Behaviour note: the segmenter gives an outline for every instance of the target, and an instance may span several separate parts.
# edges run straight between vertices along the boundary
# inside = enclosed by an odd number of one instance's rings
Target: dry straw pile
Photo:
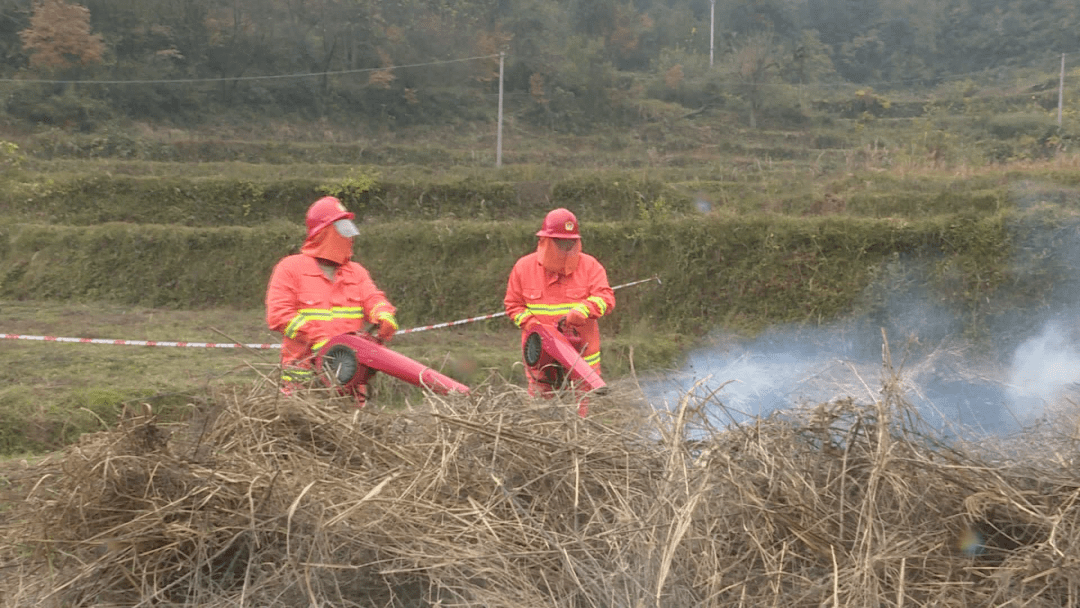
[[[515,390],[481,388],[468,398],[427,398],[422,406],[396,411],[351,411],[322,394],[283,398],[263,386],[246,395],[216,395],[199,420],[165,429],[146,417],[128,417],[117,430],[89,436],[66,452],[9,474],[4,549],[0,572],[0,598],[3,606],[318,606],[651,607],[1076,606],[1080,598],[1077,450],[1067,437],[1040,436],[1038,449],[993,456],[984,448],[941,444],[920,426],[894,384],[888,382],[878,398],[862,405],[848,398],[726,429],[709,428],[703,409],[717,406],[687,399],[669,412],[651,411],[637,392],[611,395],[594,402],[589,419],[579,420],[571,403],[535,401]]]

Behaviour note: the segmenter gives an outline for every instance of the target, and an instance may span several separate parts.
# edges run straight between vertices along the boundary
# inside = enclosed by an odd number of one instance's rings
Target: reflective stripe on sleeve
[[[593,303],[598,309],[598,316],[602,316],[606,313],[607,309],[607,305],[606,301],[602,298],[598,296],[591,296],[587,298],[588,301]]]
[[[392,312],[382,310],[386,308],[391,308],[391,305],[387,302],[383,301],[373,306],[370,312],[371,312],[374,318],[378,318],[378,314],[379,315],[386,313],[393,314]]]
[[[588,365],[593,366],[599,364],[601,359],[599,350],[597,352],[590,355],[584,356],[583,359]]]

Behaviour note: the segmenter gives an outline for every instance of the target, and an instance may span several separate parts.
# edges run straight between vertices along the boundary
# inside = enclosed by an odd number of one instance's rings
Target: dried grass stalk
[[[863,405],[847,398],[722,429],[711,428],[706,403],[687,398],[670,412],[652,411],[634,393],[617,393],[594,401],[589,419],[578,419],[572,401],[535,401],[515,389],[480,388],[470,398],[430,396],[421,406],[401,411],[351,410],[322,393],[284,399],[270,389],[211,396],[214,408],[186,425],[163,429],[149,416],[127,417],[116,430],[86,437],[67,451],[21,472],[8,500],[0,593],[4,606],[328,606],[797,606],[1058,606],[1078,604],[1079,487],[1070,455],[1042,458],[989,456],[986,450],[944,445],[922,427],[894,385],[887,383],[879,398]],[[1053,437],[1043,437],[1045,451],[1057,450]]]

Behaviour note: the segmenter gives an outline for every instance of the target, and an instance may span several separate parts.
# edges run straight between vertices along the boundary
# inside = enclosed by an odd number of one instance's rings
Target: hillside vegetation
[[[133,153],[102,143],[116,138],[103,134],[90,154],[88,139],[74,134],[59,147],[51,130],[14,138],[5,149],[0,198],[0,296],[8,301],[5,333],[161,340],[275,342],[262,322],[262,299],[271,266],[302,243],[304,209],[318,196],[332,193],[357,212],[361,231],[356,252],[399,308],[403,327],[442,322],[499,312],[507,273],[516,258],[534,248],[536,226],[549,208],[566,205],[583,221],[586,250],[606,263],[612,284],[658,278],[618,293],[618,307],[605,324],[605,375],[612,381],[671,368],[690,349],[717,331],[749,336],[778,323],[822,325],[846,318],[884,327],[894,322],[893,297],[917,292],[960,321],[956,331],[978,341],[996,324],[1032,324],[1015,312],[1066,301],[1080,177],[1076,158],[1064,148],[1051,159],[990,163],[964,146],[941,158],[912,154],[913,145],[893,143],[919,134],[851,120],[822,148],[822,133],[724,131],[680,122],[663,129],[668,145],[642,142],[652,126],[573,139],[539,131],[519,131],[506,140],[507,163],[491,167],[490,135],[475,139],[456,133],[406,133],[346,144],[215,139],[208,132],[143,137]],[[53,448],[110,418],[123,406],[151,401],[166,415],[183,415],[204,385],[272,374],[273,354],[140,351],[131,347],[7,343],[9,387],[0,398],[12,428],[40,429],[4,438],[7,452]],[[400,338],[394,346],[465,381],[520,382],[515,333],[505,318]],[[199,159],[189,150],[248,150],[248,157]],[[410,392],[389,382],[381,388],[386,404],[402,403]],[[61,362],[63,372],[36,364],[39,360]],[[349,162],[349,149],[372,162]],[[1004,145],[1026,145],[1016,137],[997,140]]]
[[[823,126],[818,111],[849,118],[925,118],[952,105],[971,112],[981,128],[1004,133],[1049,127],[1042,113],[1057,106],[1057,77],[1063,54],[1076,53],[1080,10],[1069,0],[797,0],[793,1],[605,0],[458,0],[454,2],[314,2],[302,5],[275,0],[233,2],[145,0],[137,5],[117,0],[19,2],[6,0],[0,25],[0,76],[6,80],[0,119],[17,124],[48,124],[82,132],[98,132],[119,120],[141,120],[186,129],[217,122],[249,125],[267,120],[313,120],[319,134],[331,133],[341,124],[359,125],[381,132],[420,126],[463,126],[494,119],[500,99],[508,116],[523,125],[582,135],[601,125],[621,128],[676,117],[725,112],[744,126],[791,129]],[[1075,70],[1070,61],[1069,99],[1076,93]],[[137,147],[113,141],[119,151],[130,153]],[[933,90],[937,99],[928,106],[921,97]],[[1028,105],[1017,113],[1003,105]]]
[[[80,7],[57,1],[14,8],[0,30],[10,93],[0,110],[0,285],[5,334],[219,342],[275,342],[262,321],[262,297],[272,264],[301,245],[303,212],[318,196],[335,195],[357,214],[362,231],[355,253],[398,307],[405,327],[445,322],[500,312],[506,276],[514,260],[534,247],[536,226],[548,209],[565,205],[583,221],[586,250],[604,261],[613,285],[655,279],[619,292],[617,309],[603,323],[605,377],[628,382],[678,366],[685,354],[714,334],[749,336],[781,324],[821,326],[845,319],[880,327],[897,323],[894,297],[917,293],[950,317],[965,340],[987,340],[993,326],[1032,324],[1016,312],[1067,302],[1079,172],[1072,146],[1077,88],[1069,71],[1061,120],[1055,122],[1057,69],[1039,62],[1047,37],[1028,37],[1003,68],[955,80],[930,63],[898,65],[899,42],[865,25],[894,23],[912,7],[871,6],[865,23],[837,19],[827,41],[812,30],[824,14],[840,17],[832,1],[746,7],[717,3],[727,28],[715,65],[706,64],[701,6],[648,4],[591,12],[576,2],[565,20],[546,21],[540,5],[513,7],[468,2],[447,13],[436,6],[387,5],[365,20],[354,19],[375,5],[330,3],[311,17],[326,27],[307,41],[320,69],[365,70],[376,58],[383,69],[364,73],[365,84],[342,74],[309,79],[215,81],[242,74],[218,61],[247,55],[261,75],[294,71],[277,48],[260,47],[268,30],[285,40],[310,30],[274,1],[237,4],[228,16],[198,1],[185,16],[152,2],[135,12],[103,0]],[[50,450],[112,420],[122,407],[149,402],[167,417],[183,417],[210,383],[245,383],[274,373],[272,351],[203,352],[9,341],[0,411],[14,431],[0,434],[0,452]],[[394,346],[467,382],[520,383],[515,332],[504,318],[402,337]],[[494,51],[509,45],[502,138],[496,138]],[[389,407],[419,400],[418,392],[383,381],[375,396]],[[1054,15],[1063,28],[1076,16],[1075,7],[1055,3],[1023,17]],[[448,25],[463,33],[434,48],[416,34]],[[473,60],[396,69],[431,55],[476,54]],[[875,74],[926,78],[921,84],[874,89]],[[950,13],[960,24],[979,20],[979,11],[965,5]],[[876,40],[889,52],[869,57],[850,45]],[[936,24],[911,18],[912,34],[934,38]],[[981,48],[975,34],[949,40],[960,48]],[[400,30],[402,19],[419,16],[416,29]],[[49,22],[72,26],[50,35]]]

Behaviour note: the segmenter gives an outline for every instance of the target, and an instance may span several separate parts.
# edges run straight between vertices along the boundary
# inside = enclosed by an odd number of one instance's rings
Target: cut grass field
[[[17,456],[60,449],[86,432],[111,428],[124,410],[142,411],[148,404],[164,421],[179,420],[200,409],[211,390],[232,386],[245,390],[276,381],[279,350],[268,349],[122,345],[7,339],[0,342],[0,455]],[[103,303],[0,301],[0,334],[143,341],[172,341],[249,344],[278,343],[281,337],[266,328],[262,308],[246,310],[218,308],[195,310],[156,309]],[[397,335],[390,345],[393,349],[471,386],[520,384],[519,332],[502,317],[452,327]],[[629,356],[640,357],[639,365],[652,368],[673,357],[679,347],[678,340],[642,330],[615,337],[608,341],[610,380],[628,376],[632,363]],[[377,375],[372,384],[372,404],[393,408],[422,399],[421,389],[384,375]]]
[[[270,351],[152,347],[9,340],[0,343],[0,358],[4,387],[0,392],[0,430],[0,449],[7,453],[55,449],[85,431],[114,424],[117,411],[125,405],[137,406],[143,402],[167,411],[195,400],[199,391],[211,384],[249,382],[270,367],[274,359]],[[256,314],[230,310],[187,311],[161,311],[104,304],[0,301],[0,327],[5,334],[135,340],[173,340],[227,342],[232,339],[254,342],[267,341],[269,337],[254,322]]]
[[[7,454],[55,449],[75,439],[82,431],[110,428],[123,407],[141,408],[148,403],[170,420],[183,415],[189,406],[198,406],[210,387],[245,386],[276,377],[278,349],[265,349],[120,345],[5,339],[0,344],[0,451]],[[281,337],[266,329],[262,310],[207,309],[195,311],[154,309],[106,304],[4,301],[0,303],[0,332],[5,334],[106,339],[258,344],[279,342]],[[394,349],[469,382],[496,368],[506,366],[505,358],[515,356],[516,331],[490,320],[488,326],[441,330],[399,336],[392,344]],[[408,393],[384,378],[376,383],[390,402],[399,403]]]

